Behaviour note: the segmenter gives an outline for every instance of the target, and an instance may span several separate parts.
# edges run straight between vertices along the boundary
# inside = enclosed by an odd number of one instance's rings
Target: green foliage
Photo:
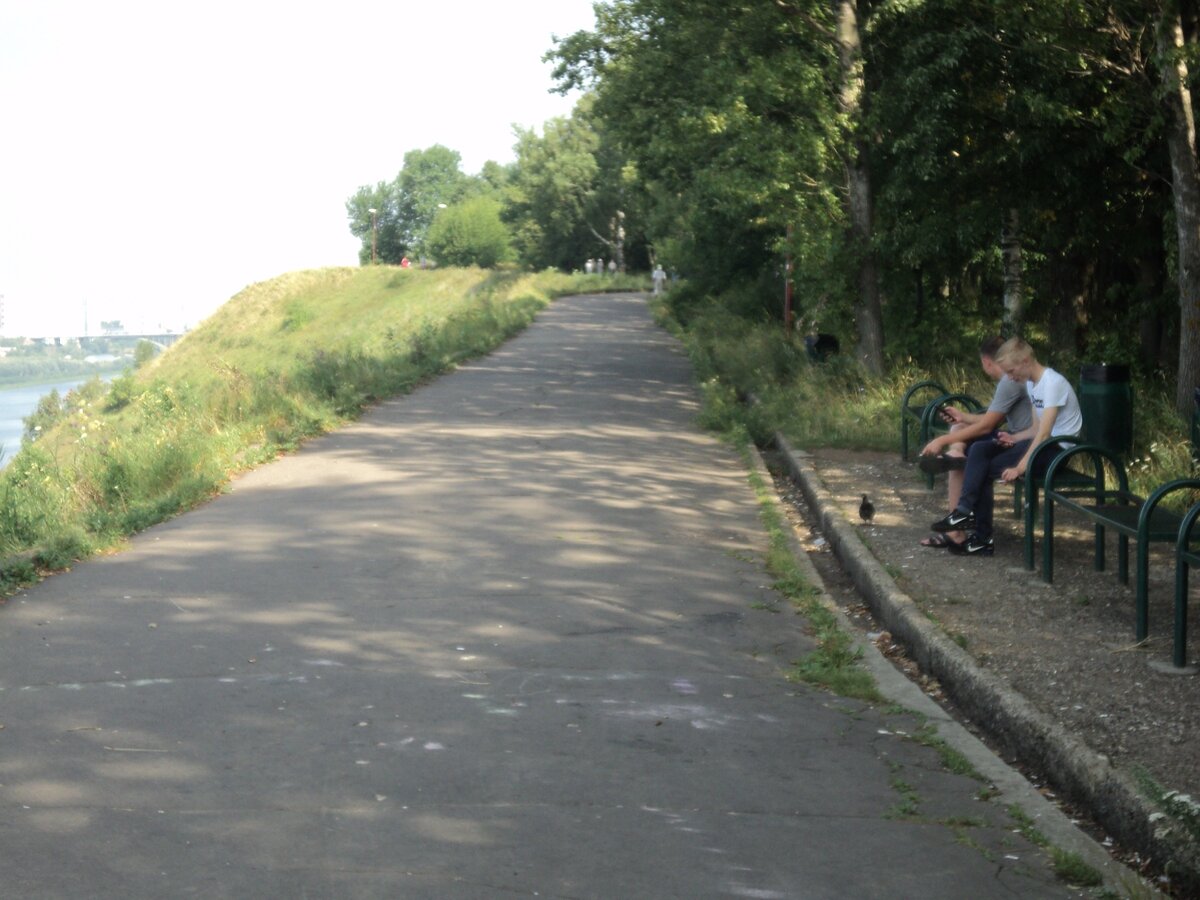
[[[137,383],[132,369],[127,371],[112,381],[106,401],[106,407],[108,411],[116,411],[128,405],[132,401],[137,389]]]
[[[517,129],[517,159],[505,195],[504,219],[511,224],[521,259],[535,268],[558,267],[568,271],[582,269],[586,258],[614,259],[620,242],[627,267],[648,268],[644,234],[646,224],[639,182],[610,132],[593,113],[591,98],[583,98],[570,117],[553,119],[545,123],[541,136],[533,129]]]
[[[147,340],[142,340],[137,343],[134,353],[134,367],[139,368],[151,361],[157,353],[157,348],[153,343]]]
[[[0,476],[0,553],[9,554],[35,545],[64,531],[65,515],[69,507],[70,489],[61,479],[61,471],[52,457],[37,446],[27,446],[18,453]]]
[[[57,571],[67,569],[77,560],[91,554],[94,545],[83,532],[77,529],[70,529],[64,533],[54,536],[47,540],[33,559],[33,564],[42,570]]]
[[[53,389],[40,398],[34,412],[24,418],[24,440],[33,441],[44,431],[55,425],[62,420],[66,412],[66,407],[57,389]]]
[[[439,211],[431,225],[424,245],[427,252],[439,265],[493,267],[512,258],[508,229],[500,219],[500,202],[489,198],[476,197]]]

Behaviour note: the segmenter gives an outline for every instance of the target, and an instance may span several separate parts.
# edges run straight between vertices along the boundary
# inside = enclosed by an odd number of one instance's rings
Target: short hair
[[[994,335],[987,338],[980,344],[979,351],[979,356],[994,359],[999,349],[1004,343],[1004,338],[998,335]]]
[[[1019,337],[1014,337],[1005,342],[998,350],[995,358],[998,363],[1005,364],[1011,364],[1023,362],[1035,356],[1033,349],[1029,344]]]

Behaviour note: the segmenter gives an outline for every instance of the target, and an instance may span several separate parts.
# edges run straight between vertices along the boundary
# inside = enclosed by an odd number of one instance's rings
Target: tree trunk
[[[1004,309],[1002,331],[1005,336],[1013,336],[1019,334],[1024,314],[1022,293],[1023,285],[1022,258],[1020,236],[1020,218],[1018,209],[1010,208],[1003,218],[1001,234],[1001,245],[1003,265],[1003,305]]]
[[[1170,112],[1167,130],[1167,139],[1172,171],[1172,185],[1178,246],[1178,287],[1180,307],[1180,339],[1176,407],[1182,416],[1190,416],[1194,388],[1200,385],[1200,170],[1197,163],[1195,124],[1190,90],[1187,85],[1188,73],[1183,53],[1184,39],[1180,9],[1177,0],[1164,0],[1157,36],[1160,71]]]
[[[838,47],[842,81],[840,95],[841,107],[849,126],[845,149],[851,241],[856,252],[859,301],[856,318],[859,338],[858,357],[873,375],[883,372],[883,348],[882,305],[877,264],[872,244],[873,218],[873,202],[866,143],[859,131],[863,116],[862,101],[865,88],[857,0],[835,0]]]

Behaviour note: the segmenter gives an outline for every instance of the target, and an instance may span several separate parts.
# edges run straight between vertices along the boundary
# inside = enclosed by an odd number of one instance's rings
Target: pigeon
[[[868,523],[872,522],[875,512],[875,507],[864,493],[859,509],[859,513],[862,520]]]

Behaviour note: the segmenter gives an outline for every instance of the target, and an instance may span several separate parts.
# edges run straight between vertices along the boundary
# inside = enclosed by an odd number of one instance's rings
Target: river
[[[65,395],[69,390],[90,380],[90,378],[78,378],[67,381],[0,389],[0,450],[3,454],[0,460],[0,468],[7,464],[20,448],[24,427],[23,419],[35,411],[40,399],[53,390],[57,390],[60,395]]]

